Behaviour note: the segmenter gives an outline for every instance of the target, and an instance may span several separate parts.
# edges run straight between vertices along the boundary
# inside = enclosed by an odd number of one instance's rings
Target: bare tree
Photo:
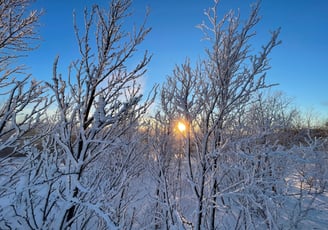
[[[0,87],[1,91],[0,120],[0,165],[1,169],[0,178],[1,213],[0,228],[8,229],[13,228],[21,228],[14,224],[15,221],[19,222],[32,221],[35,219],[31,212],[21,212],[19,203],[23,204],[22,208],[31,205],[32,200],[27,199],[31,194],[29,189],[25,197],[15,196],[28,184],[24,181],[35,179],[30,170],[24,170],[31,164],[28,151],[36,152],[36,148],[41,142],[41,137],[48,132],[44,125],[42,134],[37,132],[46,118],[46,109],[51,103],[51,99],[45,94],[46,90],[45,86],[33,79],[26,72],[25,66],[16,64],[22,59],[26,53],[34,50],[37,46],[38,37],[36,33],[39,18],[41,14],[39,11],[29,11],[30,5],[33,1],[27,0],[20,0],[14,1],[8,0],[0,1]]]
[[[263,93],[258,94],[254,103],[248,108],[248,112],[246,112],[246,116],[248,116],[251,121],[248,122],[253,122],[253,126],[262,131],[270,130],[270,129],[274,130],[278,130],[282,128],[292,128],[294,123],[293,119],[297,116],[297,112],[295,108],[291,108],[292,102],[291,100],[284,96],[283,92],[277,92],[273,93],[269,93],[266,95]]]
[[[177,189],[172,185],[176,185],[176,169],[176,164],[174,164],[174,156],[176,153],[176,146],[175,137],[172,124],[170,120],[163,117],[159,118],[162,115],[158,114],[157,115],[153,122],[149,131],[150,154],[152,158],[149,159],[150,170],[153,180],[154,178],[155,189],[153,197],[155,201],[154,208],[151,209],[155,211],[152,213],[153,224],[156,230],[157,229],[169,228],[176,225],[175,210],[176,210],[175,205],[174,193]]]
[[[141,104],[141,88],[137,81],[145,72],[150,59],[146,51],[140,62],[134,67],[128,67],[127,62],[137,50],[137,46],[142,42],[150,30],[143,23],[138,29],[133,27],[132,32],[125,32],[122,25],[130,14],[128,10],[131,4],[131,0],[112,0],[108,12],[96,5],[89,11],[85,10],[84,17],[85,26],[82,33],[75,22],[75,31],[81,58],[70,65],[68,80],[64,80],[57,72],[58,59],[54,62],[53,83],[47,84],[54,92],[58,108],[57,112],[58,120],[54,135],[56,151],[60,153],[64,166],[62,173],[67,175],[67,186],[62,195],[70,204],[63,213],[61,227],[66,227],[88,221],[95,212],[106,224],[108,228],[122,227],[120,221],[115,219],[113,215],[105,214],[113,212],[109,206],[107,211],[106,207],[92,205],[104,202],[103,196],[89,195],[91,191],[110,183],[107,193],[113,192],[112,200],[120,194],[124,197],[130,178],[124,177],[135,175],[127,172],[134,168],[129,164],[138,152],[137,148],[126,151],[120,155],[122,162],[115,164],[113,154],[118,151],[124,151],[126,145],[132,144],[134,138],[129,134],[138,132],[139,119],[146,111],[150,103],[150,99]],[[101,163],[105,159],[113,159],[106,163],[115,166],[111,172],[97,173],[91,173],[97,163]],[[80,213],[91,212],[90,217],[83,220],[79,220]],[[104,175],[111,173],[110,182],[102,184]],[[88,192],[82,189],[82,187],[88,188]],[[95,45],[91,42],[95,40]],[[93,179],[89,175],[94,175]]]
[[[77,23],[73,24],[81,57],[69,66],[68,76],[64,77],[57,72],[59,57],[54,61],[52,82],[47,82],[46,87],[52,91],[56,110],[47,121],[51,131],[35,146],[24,146],[25,157],[20,159],[20,164],[16,167],[14,172],[4,176],[8,182],[2,201],[15,199],[1,210],[4,214],[0,223],[3,228],[22,228],[39,229],[52,227],[56,229],[77,228],[88,228],[127,229],[136,224],[135,199],[137,191],[134,179],[138,178],[142,169],[144,147],[141,143],[144,137],[139,128],[142,122],[140,118],[144,115],[153,98],[143,98],[141,86],[138,81],[144,74],[151,58],[146,51],[138,64],[132,66],[129,61],[150,30],[145,25],[146,20],[139,27],[131,25],[131,31],[126,31],[126,21],[130,16],[129,8],[131,4],[131,0],[114,0],[109,3],[108,10],[95,6],[84,12],[84,28],[80,28]],[[4,111],[14,108],[11,116],[15,118],[30,102],[33,106],[31,115],[25,117],[23,121],[26,125],[31,121],[38,121],[39,104],[43,99],[41,95],[45,88],[33,81],[29,92],[22,94],[25,82],[11,81],[14,87],[11,105]],[[25,126],[20,126],[15,119],[10,130],[23,134]],[[7,111],[3,119],[4,123],[11,118]],[[26,48],[22,43],[18,42],[20,50]],[[37,13],[31,13],[31,22]],[[2,125],[7,131],[10,125]],[[20,96],[15,97],[16,91]]]
[[[26,74],[24,67],[15,65],[16,61],[24,55],[27,51],[31,51],[37,47],[32,45],[34,40],[38,39],[35,30],[41,13],[37,11],[32,11],[28,13],[28,8],[31,2],[30,0],[21,0],[15,1],[5,0],[0,2],[0,87],[1,91],[0,120],[0,150],[2,157],[1,162],[4,156],[9,156],[18,151],[19,143],[19,139],[36,125],[40,117],[48,103],[44,95],[45,88],[38,82],[30,79],[30,75]],[[25,135],[24,140],[28,139]]]
[[[254,28],[259,21],[259,4],[253,5],[249,18],[245,22],[241,21],[240,16],[231,11],[219,21],[217,15],[218,1],[215,1],[214,7],[205,12],[209,23],[204,22],[198,26],[203,32],[207,41],[211,42],[211,47],[206,50],[207,58],[203,60],[193,69],[188,61],[180,67],[176,67],[172,77],[168,78],[164,92],[171,101],[166,107],[174,107],[177,114],[184,117],[189,124],[186,155],[188,157],[189,167],[188,173],[194,191],[198,201],[196,229],[207,228],[214,229],[217,224],[216,212],[221,203],[216,199],[221,190],[219,183],[226,174],[218,171],[219,165],[224,164],[222,159],[219,163],[220,154],[224,149],[229,140],[226,135],[229,130],[229,125],[235,119],[242,108],[248,105],[255,92],[270,87],[265,82],[266,72],[269,68],[268,57],[274,47],[280,43],[277,39],[280,30],[274,31],[268,43],[256,54],[251,50],[251,38],[255,35]],[[190,152],[191,143],[195,144],[195,153]],[[224,198],[220,201],[224,204]],[[192,154],[194,159],[190,159]]]

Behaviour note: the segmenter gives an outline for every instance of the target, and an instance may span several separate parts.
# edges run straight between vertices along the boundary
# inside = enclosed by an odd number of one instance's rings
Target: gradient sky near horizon
[[[311,110],[326,118],[328,117],[328,7],[328,0],[262,0],[260,15],[262,19],[255,29],[258,33],[253,42],[255,46],[265,44],[270,37],[270,32],[281,26],[280,38],[283,43],[275,49],[271,55],[271,68],[268,72],[267,79],[269,83],[280,83],[271,90],[283,91],[287,96],[292,98],[295,105],[304,111]],[[196,26],[206,19],[203,11],[214,5],[212,0],[135,0],[131,9],[134,13],[132,17],[136,24],[141,23],[144,18],[146,7],[150,7],[150,13],[147,25],[153,29],[140,48],[142,50],[147,49],[153,56],[144,80],[145,88],[149,90],[155,83],[162,83],[168,75],[171,75],[175,65],[181,65],[188,56],[193,61],[197,61],[200,56],[204,55],[204,49],[208,44],[202,40],[203,34]],[[83,18],[83,8],[98,3],[104,5],[109,1],[99,0],[75,0],[63,1],[37,0],[32,7],[38,9],[43,8],[45,13],[41,18],[39,31],[42,38],[39,48],[28,55],[24,62],[36,79],[50,81],[52,74],[52,66],[56,55],[60,56],[60,69],[67,69],[70,62],[78,57],[76,41],[73,29],[73,20],[72,13],[75,9],[78,18]],[[255,0],[222,0],[219,4],[219,15],[220,19],[229,9],[240,9],[241,18],[246,19],[250,9],[250,5]]]

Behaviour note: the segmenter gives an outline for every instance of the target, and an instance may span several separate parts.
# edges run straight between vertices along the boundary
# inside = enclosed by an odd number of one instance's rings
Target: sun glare
[[[186,130],[186,125],[182,122],[178,122],[178,125],[177,126],[180,132],[185,132]]]

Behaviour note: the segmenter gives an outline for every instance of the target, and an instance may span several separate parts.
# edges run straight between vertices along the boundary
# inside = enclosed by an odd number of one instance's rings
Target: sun
[[[181,132],[185,132],[186,130],[186,126],[183,122],[179,121],[177,125],[178,130]]]

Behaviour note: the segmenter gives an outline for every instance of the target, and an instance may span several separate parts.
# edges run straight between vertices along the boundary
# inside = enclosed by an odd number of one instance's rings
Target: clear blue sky
[[[262,0],[261,14],[262,20],[256,28],[258,35],[254,41],[257,45],[264,44],[269,38],[269,32],[281,26],[281,39],[283,43],[271,53],[271,64],[272,68],[268,73],[268,81],[272,83],[280,83],[275,89],[282,91],[294,99],[295,104],[304,110],[311,109],[328,118],[328,2],[328,0]],[[196,60],[203,54],[207,42],[201,41],[202,33],[195,26],[205,20],[204,10],[213,5],[213,0],[135,0],[133,5],[134,17],[137,24],[144,16],[146,7],[150,6],[150,14],[147,25],[153,28],[140,49],[148,49],[153,55],[144,83],[147,90],[155,83],[160,83],[164,81],[167,75],[171,74],[175,65],[183,63],[186,57]],[[30,53],[29,57],[24,60],[27,65],[31,67],[30,71],[35,78],[42,80],[51,80],[52,65],[56,56],[60,56],[60,65],[63,72],[72,60],[78,57],[73,28],[72,12],[75,8],[78,17],[83,17],[83,6],[89,6],[97,2],[103,4],[108,1],[75,0],[63,1],[37,0],[33,8],[43,8],[45,12],[41,19],[41,26],[39,30],[43,40],[39,49]],[[240,8],[242,18],[247,18],[249,11],[249,6],[254,0],[221,0],[219,10],[222,15],[230,9]]]

